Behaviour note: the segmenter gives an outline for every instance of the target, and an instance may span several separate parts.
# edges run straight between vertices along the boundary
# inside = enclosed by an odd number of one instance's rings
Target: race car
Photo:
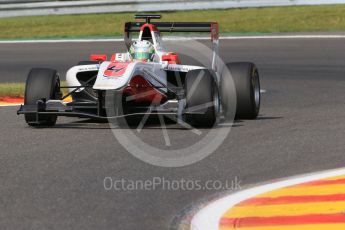
[[[59,75],[55,69],[35,68],[29,72],[26,83],[24,103],[16,114],[24,114],[26,123],[31,126],[38,127],[55,125],[58,116],[98,119],[100,120],[137,118],[146,115],[164,115],[179,123],[192,126],[212,127],[222,119],[230,119],[234,117],[238,119],[254,119],[258,116],[260,107],[260,87],[259,74],[255,64],[247,62],[228,63],[225,67],[228,71],[220,70],[218,62],[219,33],[218,23],[214,22],[150,22],[154,19],[160,19],[161,15],[136,15],[136,19],[145,19],[145,21],[125,22],[125,41],[128,52],[122,53],[114,53],[108,61],[106,55],[92,54],[90,60],[81,62],[67,71],[66,80],[69,93],[62,96]],[[212,45],[212,62],[210,67],[182,64],[177,53],[170,52],[165,49],[161,32],[187,32],[210,33]],[[138,37],[133,43],[132,38],[132,33],[139,33]],[[67,103],[63,99],[72,96],[72,101]]]

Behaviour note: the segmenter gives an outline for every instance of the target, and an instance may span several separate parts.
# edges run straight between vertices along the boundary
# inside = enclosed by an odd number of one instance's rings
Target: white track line
[[[221,36],[220,39],[223,40],[234,40],[257,39],[344,39],[345,35],[264,35],[260,36]],[[0,44],[6,44],[27,43],[73,43],[96,42],[122,42],[125,40],[122,38],[110,38],[108,39],[54,39],[22,40],[6,40],[0,41]],[[164,37],[164,40],[168,41],[179,40],[209,40],[211,37]]]
[[[235,193],[217,200],[209,204],[198,212],[196,214],[192,219],[191,224],[191,230],[218,230],[220,220],[224,213],[231,208],[241,202],[248,199],[256,196],[260,194],[268,192],[285,187],[299,184],[331,177],[343,175],[345,174],[345,168],[338,169],[325,171],[316,173],[303,175],[296,177],[260,186],[238,192]]]
[[[3,104],[1,105],[0,106],[1,107],[10,107],[15,106],[19,106],[22,104]]]
[[[101,42],[123,42],[124,40],[125,39],[116,38],[114,39],[54,39],[40,40],[42,39],[34,40],[6,40],[0,41],[0,44],[7,44],[26,43],[78,43]]]

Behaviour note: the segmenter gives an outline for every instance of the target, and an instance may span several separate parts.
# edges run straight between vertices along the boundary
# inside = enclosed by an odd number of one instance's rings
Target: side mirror
[[[107,55],[101,54],[91,54],[90,56],[90,60],[93,61],[100,61],[100,62],[108,60],[107,59]]]

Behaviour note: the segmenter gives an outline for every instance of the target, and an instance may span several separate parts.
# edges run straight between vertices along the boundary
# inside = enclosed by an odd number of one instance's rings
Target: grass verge
[[[220,32],[225,33],[259,33],[288,32],[345,31],[345,5],[322,5],[318,6],[299,6],[255,8],[217,10],[202,10],[171,12],[163,12],[163,21],[218,21],[220,24]],[[133,20],[134,13],[113,13],[111,14],[62,15],[56,16],[38,16],[26,17],[4,18],[0,19],[0,39],[24,39],[47,38],[69,38],[92,37],[101,37],[122,36],[124,22]]]
[[[17,98],[22,97],[20,98],[24,97],[24,93],[25,85],[24,83],[1,83],[0,86],[0,98],[3,97],[12,97]]]
[[[5,97],[19,98],[23,98],[24,97],[25,87],[25,83],[0,83],[0,98]],[[68,90],[69,89],[63,88],[62,91],[64,95],[67,94]],[[61,82],[61,85],[66,85],[66,83],[65,82]]]

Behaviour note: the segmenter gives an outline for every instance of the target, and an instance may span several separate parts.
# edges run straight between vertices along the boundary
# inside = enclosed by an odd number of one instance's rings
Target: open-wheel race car
[[[66,74],[66,80],[69,93],[62,96],[59,75],[55,69],[35,68],[30,71],[26,83],[24,106],[23,104],[17,113],[23,114],[28,125],[37,127],[55,125],[58,116],[62,116],[99,119],[133,118],[142,115],[148,114],[153,115],[160,114],[169,116],[177,122],[195,126],[211,127],[217,123],[220,117],[227,119],[232,116],[241,119],[254,119],[258,116],[260,105],[260,87],[258,71],[254,63],[241,62],[225,64],[229,73],[221,72],[217,63],[219,42],[218,23],[214,22],[151,22],[152,19],[159,19],[161,15],[137,15],[136,19],[145,19],[145,22],[126,22],[125,27],[125,41],[127,48],[127,53],[114,53],[108,62],[106,55],[91,55],[89,61],[82,61],[77,65],[69,69]],[[161,36],[161,32],[207,32],[211,34],[212,48],[212,58],[211,69],[201,66],[180,64],[179,55],[165,50]],[[132,42],[132,32],[139,33],[138,39]],[[62,100],[70,95],[73,101],[67,103]],[[114,108],[109,115],[109,102]],[[236,104],[228,102],[235,98]],[[236,86],[231,89],[230,84]],[[107,95],[112,95],[110,100]]]

